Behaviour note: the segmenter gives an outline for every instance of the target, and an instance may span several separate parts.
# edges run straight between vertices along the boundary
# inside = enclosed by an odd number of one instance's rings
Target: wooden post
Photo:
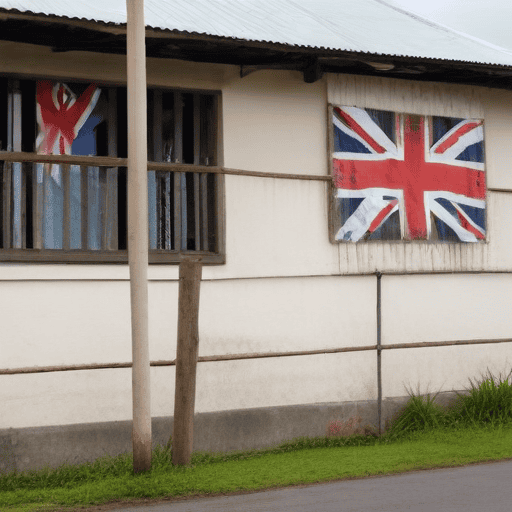
[[[132,332],[132,355],[133,359],[132,376],[133,422],[132,438],[133,452],[133,468],[135,473],[149,470],[151,466],[151,451],[152,447],[150,403],[150,371],[148,337],[148,291],[147,278],[148,256],[148,203],[147,180],[147,113],[144,5],[143,0],[127,0],[127,80],[128,102],[128,252],[130,277]]]
[[[195,398],[196,374],[199,338],[198,333],[199,301],[200,286],[202,267],[199,262],[187,259],[180,262],[179,279],[178,329],[176,363],[176,376],[174,418],[172,448],[172,464],[177,465],[185,465],[190,464],[193,445],[193,429]]]

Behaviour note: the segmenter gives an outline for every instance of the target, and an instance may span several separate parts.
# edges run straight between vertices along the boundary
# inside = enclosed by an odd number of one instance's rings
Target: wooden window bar
[[[57,261],[59,252],[63,255],[62,261],[69,261],[69,254],[74,252],[79,261],[79,253],[90,252],[85,261],[96,261],[95,252],[101,254],[100,260],[109,260],[108,254],[119,252],[118,244],[117,191],[118,180],[126,180],[126,168],[69,164],[53,164],[38,162],[4,162],[0,170],[2,185],[1,201],[2,229],[0,260],[31,260],[30,253],[37,252],[37,259],[44,262],[43,254],[55,253],[48,260]],[[209,243],[205,226],[207,219],[217,219],[216,204],[210,199],[218,194],[216,180],[208,179],[210,173],[175,173],[171,170],[148,170],[155,175],[157,195],[154,202],[154,217],[157,221],[157,245],[151,249],[159,255],[154,260],[166,262],[165,253],[197,253],[204,256],[215,256],[215,244]],[[176,246],[180,231],[186,234],[187,223],[192,229],[192,236],[198,237]],[[185,186],[183,195],[175,192],[176,174]],[[176,219],[176,212],[188,215],[188,219]],[[196,219],[203,219],[203,231],[200,225]],[[173,205],[177,201],[181,201],[182,207]]]

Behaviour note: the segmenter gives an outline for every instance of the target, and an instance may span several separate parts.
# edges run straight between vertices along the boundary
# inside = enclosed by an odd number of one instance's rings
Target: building
[[[411,388],[422,392],[460,390],[486,370],[509,373],[511,363],[512,245],[505,229],[512,214],[511,53],[413,16],[378,0],[315,2],[314,13],[305,1],[197,2],[146,0],[148,107],[149,187],[151,404],[154,442],[166,442],[172,430],[179,259],[192,253],[204,262],[200,304],[200,359],[197,378],[195,448],[218,451],[264,446],[302,435],[324,435],[329,421],[359,415],[374,425],[385,421]],[[2,167],[0,277],[1,344],[0,387],[0,471],[79,461],[131,450],[131,339],[126,234],[126,34],[124,2],[52,3],[51,12],[44,0],[1,0],[0,5],[0,90]],[[392,162],[374,183],[364,182],[372,164]],[[425,178],[432,169],[436,186]],[[414,167],[403,164],[414,153]]]

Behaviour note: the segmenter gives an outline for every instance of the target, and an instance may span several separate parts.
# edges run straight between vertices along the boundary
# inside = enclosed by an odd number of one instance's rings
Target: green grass
[[[410,398],[408,403],[387,431],[386,436],[391,439],[405,437],[409,432],[432,430],[447,428],[456,429],[460,427],[483,426],[500,427],[512,421],[512,371],[506,376],[499,375],[495,377],[488,369],[486,374],[482,375],[479,380],[470,380],[470,386],[466,389],[466,393],[458,393],[456,401],[451,408],[445,409],[435,401],[438,394],[432,395],[428,394],[423,397],[408,390]]]
[[[489,373],[478,382],[471,381],[467,394],[459,396],[454,406],[447,410],[436,404],[435,396],[420,397],[411,393],[410,400],[391,425],[386,434],[380,437],[361,434],[344,436],[296,439],[271,449],[221,454],[195,453],[190,467],[173,467],[170,461],[170,450],[158,447],[154,453],[151,473],[133,475],[131,455],[100,459],[93,463],[25,473],[12,473],[0,476],[0,507],[1,511],[22,512],[60,510],[73,510],[114,501],[174,497],[235,492],[401,472],[417,469],[453,466],[512,457],[512,386],[509,376],[496,378]]]

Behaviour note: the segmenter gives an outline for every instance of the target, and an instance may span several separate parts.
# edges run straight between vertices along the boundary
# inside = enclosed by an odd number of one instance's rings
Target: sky
[[[508,49],[512,50],[512,31],[511,27],[512,17],[512,0],[385,0],[391,3],[429,18],[434,21],[448,26],[454,29],[485,40]]]

